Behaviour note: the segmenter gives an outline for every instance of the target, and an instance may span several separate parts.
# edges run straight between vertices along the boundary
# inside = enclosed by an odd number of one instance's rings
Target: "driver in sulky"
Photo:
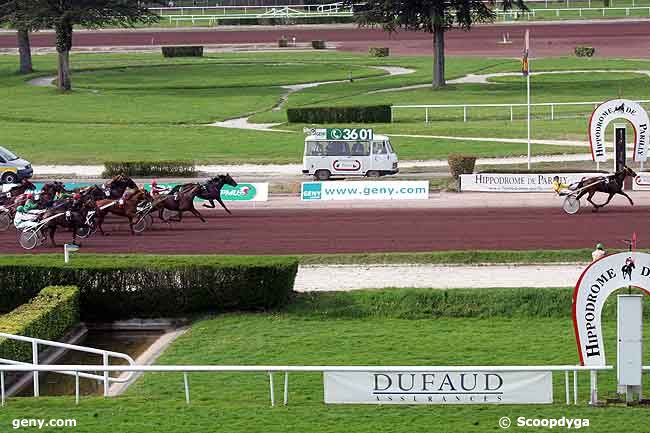
[[[555,175],[553,179],[552,184],[553,189],[558,195],[563,196],[568,194],[572,191],[576,190],[580,182],[577,182],[570,185],[565,184],[561,182],[559,176]]]

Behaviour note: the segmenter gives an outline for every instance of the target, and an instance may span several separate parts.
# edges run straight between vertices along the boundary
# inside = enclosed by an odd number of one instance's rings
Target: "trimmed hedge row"
[[[133,318],[170,317],[181,316],[204,311],[221,311],[273,309],[284,305],[290,298],[298,265],[294,258],[191,256],[151,256],[79,255],[68,266],[62,263],[59,256],[4,256],[0,258],[0,313],[7,311],[25,302],[35,295],[36,288],[56,284],[72,284],[79,287],[82,320],[98,321]]]
[[[592,57],[595,53],[595,49],[594,47],[586,46],[576,46],[574,52],[577,57]]]
[[[58,340],[71,327],[79,322],[79,288],[72,286],[51,286],[43,289],[36,297],[0,318],[0,332],[50,340]],[[0,357],[21,361],[31,361],[32,356],[31,347],[28,343],[0,338]]]
[[[310,124],[333,123],[391,123],[391,105],[374,105],[376,106],[324,107],[313,107],[291,108],[287,109],[287,118],[290,123],[306,123]]]
[[[162,53],[165,58],[180,57],[203,57],[203,46],[169,46],[167,47],[162,47]]]
[[[121,174],[132,177],[140,176],[145,177],[195,177],[197,173],[194,163],[189,161],[119,161],[109,161],[104,163],[105,169],[103,173],[103,177],[111,177]]]
[[[473,156],[460,155],[454,154],[449,154],[448,157],[448,163],[452,176],[457,180],[461,174],[472,174],[474,170],[477,157]]]

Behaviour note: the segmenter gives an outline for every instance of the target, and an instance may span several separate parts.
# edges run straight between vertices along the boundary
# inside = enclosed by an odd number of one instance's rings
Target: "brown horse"
[[[201,193],[203,186],[197,183],[192,183],[183,185],[174,193],[156,199],[153,204],[153,208],[159,210],[159,218],[165,220],[163,216],[164,209],[178,212],[178,222],[182,221],[183,212],[188,211],[199,218],[204,224],[206,221],[194,206],[194,200],[197,195]]]
[[[1,193],[0,198],[0,205],[8,206],[14,203],[17,197],[21,196],[27,191],[33,191],[37,188],[28,179],[22,179],[21,184],[12,188],[6,193]]]
[[[76,244],[77,230],[83,227],[88,227],[87,222],[88,213],[92,211],[96,211],[96,205],[94,200],[90,196],[76,200],[70,199],[66,200],[64,205],[59,207],[47,210],[40,218],[43,220],[56,215],[60,215],[47,222],[46,228],[48,228],[50,241],[53,247],[57,246],[55,242],[54,237],[58,227],[63,227],[73,230],[72,244]]]
[[[622,167],[624,168],[612,175],[606,176],[601,176],[589,178],[584,180],[579,183],[578,188],[583,190],[575,197],[579,200],[582,196],[587,195],[587,199],[594,207],[593,211],[597,212],[599,208],[606,206],[611,200],[614,195],[618,194],[622,195],[628,199],[631,205],[635,205],[632,200],[623,190],[625,178],[629,176],[636,177],[637,173],[627,166]],[[601,192],[609,195],[605,203],[599,205],[593,202],[592,198],[596,192]]]
[[[108,235],[103,230],[102,226],[105,217],[108,213],[127,218],[129,221],[130,230],[132,235],[135,235],[134,227],[134,219],[137,215],[137,211],[138,203],[148,197],[147,191],[138,188],[138,189],[127,190],[124,194],[124,199],[116,200],[112,199],[108,199],[97,201],[96,204],[99,209],[97,213],[96,224],[102,235]],[[123,204],[119,202],[123,200]]]

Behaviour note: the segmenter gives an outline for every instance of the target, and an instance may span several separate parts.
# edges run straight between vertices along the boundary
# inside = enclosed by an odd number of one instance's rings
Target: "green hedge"
[[[109,161],[104,163],[105,169],[103,173],[103,177],[111,177],[121,174],[132,177],[140,176],[143,177],[195,177],[197,173],[194,163],[189,161],[119,161]]]
[[[477,157],[473,156],[460,155],[454,154],[450,154],[448,157],[448,163],[450,170],[451,175],[457,180],[461,174],[472,174],[474,170]]]
[[[44,288],[37,296],[5,315],[0,317],[0,332],[50,340],[58,340],[71,327],[79,322],[79,288],[72,286],[53,286]],[[0,338],[0,357],[10,359],[22,361],[31,361],[31,347],[28,343]]]
[[[167,58],[176,57],[203,57],[203,46],[170,46],[168,47],[162,47],[162,52],[163,56]]]
[[[5,256],[0,257],[0,311],[5,312],[33,297],[37,288],[55,284],[72,284],[79,287],[82,319],[91,321],[124,319],[138,317],[175,317],[205,311],[257,310],[277,308],[285,304],[290,298],[297,269],[297,260],[291,257],[232,257],[206,256],[88,255],[82,254],[74,257],[70,264],[64,265],[60,256],[41,255]]]
[[[576,56],[579,57],[592,57],[595,53],[595,49],[594,47],[584,46],[577,46],[574,51]]]
[[[390,52],[388,47],[370,47],[369,50],[369,55],[373,57],[388,57]]]
[[[313,107],[291,108],[287,109],[287,117],[289,122],[294,123],[320,124],[325,123],[391,123],[391,105],[377,105],[376,106],[324,107]]]

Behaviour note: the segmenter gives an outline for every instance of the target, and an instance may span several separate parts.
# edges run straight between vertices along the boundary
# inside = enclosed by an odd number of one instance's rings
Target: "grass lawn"
[[[265,314],[230,314],[200,319],[159,358],[158,364],[357,365],[558,365],[578,363],[570,313],[570,302],[562,302],[546,317],[515,310],[476,316],[469,309],[456,318],[428,314],[426,302],[429,290],[408,290],[303,295],[282,312]],[[269,408],[268,379],[264,374],[214,374],[196,373],[190,375],[191,405],[186,407],[184,400],[182,374],[146,374],[123,396],[115,398],[83,397],[80,406],[75,406],[73,397],[47,398],[12,398],[0,413],[0,425],[9,431],[13,418],[77,419],[76,431],[89,432],[248,432],[449,432],[498,432],[497,422],[501,416],[537,418],[589,418],[589,431],[607,433],[622,431],[634,433],[647,432],[647,409],[618,407],[592,408],[586,405],[588,397],[588,374],[580,375],[579,406],[564,406],[563,374],[554,377],[555,404],[531,406],[409,406],[323,405],[322,377],[318,374],[291,374],[289,385],[289,407]],[[615,364],[615,301],[609,300],[605,314],[605,335],[610,364]],[[496,289],[478,295],[477,306],[489,302],[490,295],[495,295],[497,303],[506,298],[516,299],[518,292],[532,293],[530,289]],[[616,374],[612,373],[599,374],[599,394],[602,398],[613,393]],[[570,289],[546,289],[547,295],[570,300]],[[276,398],[281,401],[281,376],[276,374]],[[473,296],[479,292],[455,290],[454,296]],[[403,312],[418,311],[410,318]],[[646,360],[650,349],[645,345]]]
[[[198,162],[229,163],[298,163],[302,156],[303,125],[281,125],[293,133],[275,133],[206,127],[207,123],[253,114],[253,122],[286,122],[285,108],[315,105],[445,103],[489,103],[524,102],[523,81],[520,77],[501,78],[488,85],[469,84],[453,85],[439,92],[426,89],[367,94],[373,90],[429,83],[431,74],[431,59],[427,57],[370,58],[363,54],[324,52],[211,54],[199,59],[163,59],[159,54],[76,54],[72,56],[74,92],[63,96],[52,88],[31,86],[25,82],[33,77],[53,75],[56,57],[49,55],[35,56],[36,73],[24,78],[15,74],[17,58],[11,55],[0,56],[0,124],[3,144],[35,163],[101,163],[107,159],[139,160],[192,159]],[[432,122],[424,123],[424,110],[397,110],[393,124],[370,125],[380,133],[502,138],[521,138],[527,135],[522,109],[516,109],[514,123],[509,120],[509,110],[470,110],[468,122],[462,123],[462,111],[430,112]],[[564,74],[534,77],[533,102],[580,100],[599,100],[620,95],[636,99],[650,98],[649,77],[637,74]],[[445,159],[450,152],[475,154],[480,157],[517,156],[526,154],[526,145],[420,138],[394,137],[393,142],[401,159]],[[557,110],[558,120],[548,121],[548,109],[534,110],[533,139],[585,139],[585,111]],[[647,70],[650,62],[598,59],[557,58],[535,60],[535,70],[594,70],[598,69]],[[519,61],[506,59],[457,58],[447,58],[447,79],[455,78],[471,73],[518,72]],[[350,73],[355,80],[304,89],[291,95],[281,110],[272,110],[284,92],[281,85],[330,80],[347,80]],[[585,152],[586,148],[553,146],[533,146],[534,154],[555,154]],[[372,66],[404,66],[416,72],[407,75],[387,76],[385,72]]]

